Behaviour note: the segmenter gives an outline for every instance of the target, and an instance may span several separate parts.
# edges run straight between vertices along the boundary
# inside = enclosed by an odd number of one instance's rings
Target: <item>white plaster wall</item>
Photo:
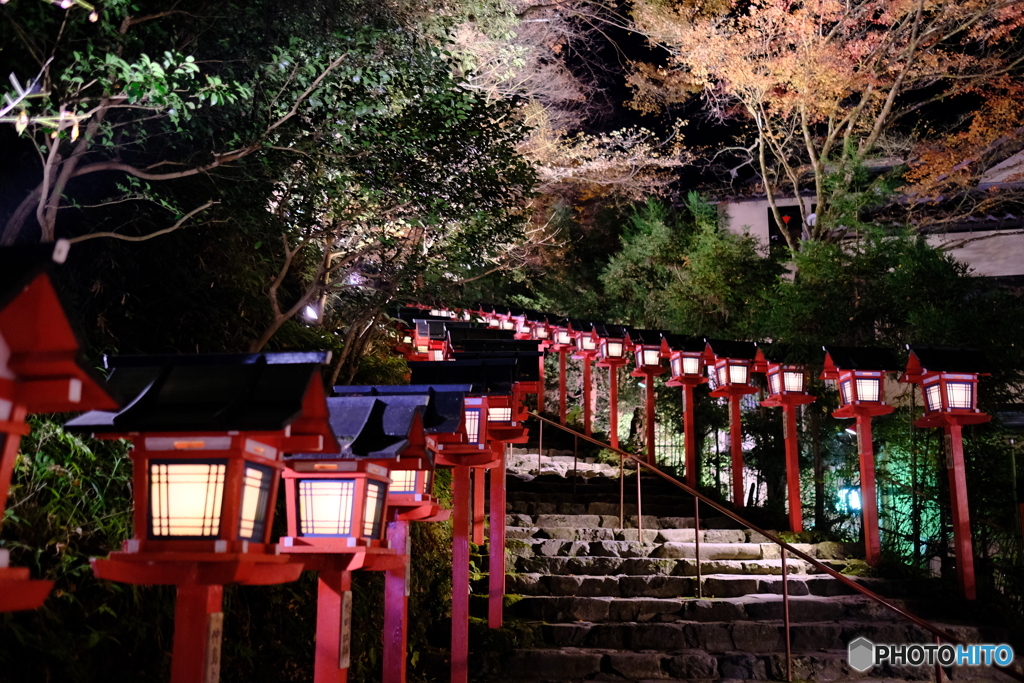
[[[979,231],[967,233],[954,233],[929,236],[928,242],[936,246],[955,245],[948,251],[953,257],[970,265],[972,270],[971,275],[992,277],[1024,275],[1024,235],[1019,231]]]
[[[746,229],[752,235],[758,238],[765,247],[769,244],[769,225],[768,216],[769,206],[767,198],[758,200],[747,200],[736,202],[724,202],[719,205],[719,210],[725,220],[725,226],[731,233],[742,234]],[[784,207],[795,206],[799,203],[796,198],[778,198],[775,205]],[[805,202],[812,200],[809,198],[805,198]]]

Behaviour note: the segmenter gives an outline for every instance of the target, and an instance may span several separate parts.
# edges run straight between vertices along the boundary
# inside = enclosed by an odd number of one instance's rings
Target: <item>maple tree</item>
[[[793,250],[805,240],[835,241],[847,233],[864,209],[886,203],[892,196],[883,181],[910,169],[911,193],[919,201],[932,201],[952,183],[984,169],[1010,150],[1023,121],[1018,99],[1024,48],[1015,34],[1024,22],[1024,4],[1013,0],[805,0],[757,0],[751,3],[734,3],[727,12],[709,11],[709,2],[667,3],[639,0],[633,4],[636,21],[652,42],[669,50],[667,65],[640,65],[631,76],[636,106],[647,110],[686,101],[700,92],[712,117],[743,120],[751,138],[741,151],[759,176],[778,225],[783,223],[776,200],[783,195],[800,197],[802,227],[785,236]]]

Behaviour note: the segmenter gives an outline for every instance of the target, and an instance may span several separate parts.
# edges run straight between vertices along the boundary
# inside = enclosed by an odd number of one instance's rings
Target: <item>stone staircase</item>
[[[507,529],[508,565],[506,618],[516,630],[518,647],[502,652],[478,652],[477,680],[534,682],[617,681],[786,681],[781,565],[778,547],[754,532],[739,528],[729,517],[701,517],[701,595],[699,599],[692,498],[659,479],[643,477],[642,533],[637,529],[635,474],[626,478],[627,513],[624,528],[619,529],[618,480],[607,475],[617,468],[587,468],[572,480],[572,458],[544,458],[538,477],[536,455],[512,461],[508,478]],[[850,681],[934,680],[934,667],[884,666],[859,675],[847,664],[847,643],[861,635],[876,643],[933,643],[927,633],[800,559],[787,559],[794,675],[796,681]],[[935,583],[859,578],[862,583],[926,618],[936,621]],[[799,544],[797,548],[839,571],[864,566],[853,547],[838,543]],[[969,642],[1006,643],[1008,635],[998,628],[976,626],[958,619],[941,618],[938,625]],[[961,667],[947,672],[952,680],[1012,680],[990,669]]]

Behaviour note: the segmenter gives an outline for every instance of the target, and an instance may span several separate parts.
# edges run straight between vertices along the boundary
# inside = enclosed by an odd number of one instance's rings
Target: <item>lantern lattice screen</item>
[[[275,472],[272,468],[247,464],[244,475],[239,533],[241,539],[259,542],[263,540],[266,524],[268,502]]]
[[[220,532],[220,522],[227,466],[226,461],[221,460],[212,462],[182,461],[151,461],[149,470],[150,524],[150,535],[156,537],[217,537]]]
[[[352,515],[355,487],[354,480],[311,479],[299,481],[299,509],[300,535],[309,535],[349,536],[352,530]]]
[[[479,443],[480,431],[480,409],[465,409],[465,423],[467,435],[467,441],[470,443]]]
[[[382,519],[387,493],[387,485],[378,482],[370,481],[367,484],[367,495],[364,513],[364,526],[363,535],[375,539],[380,539],[382,526]]]
[[[391,470],[390,475],[392,482],[390,489],[392,493],[398,493],[407,494],[416,492],[417,470]]]

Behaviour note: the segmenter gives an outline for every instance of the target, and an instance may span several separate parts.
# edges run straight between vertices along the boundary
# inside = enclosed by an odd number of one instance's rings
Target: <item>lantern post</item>
[[[783,411],[783,429],[786,457],[787,484],[790,530],[796,533],[802,532],[802,514],[799,459],[799,443],[796,420],[796,406],[812,404],[816,399],[806,391],[806,379],[807,371],[805,366],[783,362],[786,356],[786,350],[772,347],[768,349],[758,349],[755,370],[767,374],[769,398],[760,402],[764,407],[781,407]]]
[[[493,627],[500,626],[504,591],[504,515],[505,503],[504,452],[506,443],[526,441],[526,429],[520,425],[526,414],[513,400],[517,359],[512,358],[490,358],[437,363],[410,363],[413,383],[437,385],[448,383],[472,386],[465,399],[464,420],[457,440],[446,440],[437,444],[437,465],[453,468],[453,558],[451,680],[455,683],[465,683],[468,679],[469,571],[469,535],[471,516],[470,470],[475,467],[492,468],[491,501],[489,592],[489,624]]]
[[[561,425],[565,425],[567,420],[567,396],[566,373],[566,356],[575,349],[573,342],[573,330],[570,321],[565,320],[553,328],[553,343],[550,348],[558,354],[559,370],[559,416]]]
[[[133,442],[134,487],[134,537],[125,542],[122,551],[92,562],[96,577],[131,584],[176,584],[177,588],[171,683],[212,682],[219,680],[223,586],[227,584],[270,584],[295,581],[303,570],[269,542],[283,452],[337,450],[337,444],[329,426],[320,372],[329,359],[327,352],[239,355],[125,357],[106,359],[113,371],[106,386],[113,393],[134,398],[120,413],[92,411],[66,424],[68,431],[93,434],[101,438],[126,438]]]
[[[619,449],[618,428],[618,370],[629,362],[626,355],[628,330],[624,326],[614,325],[600,325],[595,327],[595,332],[599,338],[597,367],[608,367],[610,384],[609,399],[609,433],[611,446],[615,449]]]
[[[104,390],[79,358],[80,344],[65,314],[65,309],[50,275],[51,264],[64,262],[70,246],[65,240],[36,247],[16,247],[0,249],[0,520],[3,515],[21,438],[31,430],[25,420],[28,414],[117,408],[117,404]],[[45,600],[54,582],[31,579],[28,568],[10,567],[7,549],[0,549],[0,612],[38,608]]]
[[[647,462],[652,465],[656,464],[655,443],[656,439],[655,422],[655,396],[654,377],[663,374],[666,370],[661,364],[661,358],[668,356],[668,348],[660,331],[629,329],[627,337],[635,355],[636,368],[630,376],[643,378],[645,387],[645,409]]]
[[[573,337],[575,345],[575,350],[572,357],[581,361],[583,368],[583,404],[584,432],[586,436],[592,436],[593,406],[592,365],[598,354],[598,337],[594,329],[594,324],[587,322],[573,323],[574,332]]]
[[[752,342],[725,341],[707,339],[706,356],[709,372],[714,374],[710,395],[717,398],[728,397],[730,404],[730,442],[733,497],[733,507],[740,508],[745,506],[743,439],[741,416],[741,396],[757,393],[758,389],[750,384],[751,374],[758,346]]]
[[[705,344],[704,338],[675,335],[666,335],[666,341],[670,354],[670,370],[671,378],[666,382],[666,386],[680,386],[682,390],[682,410],[684,426],[685,476],[687,485],[695,489],[700,485],[700,468],[698,459],[694,418],[693,388],[708,381],[703,373]]]
[[[877,565],[881,559],[874,457],[871,418],[891,413],[895,409],[885,403],[884,382],[886,373],[898,367],[898,362],[890,350],[878,348],[857,348],[825,346],[826,358],[821,378],[838,382],[841,407],[833,412],[833,418],[856,418],[860,470],[862,525],[865,542],[865,556],[868,564]]]
[[[534,314],[531,319],[531,338],[540,342],[539,350],[545,352],[552,346],[553,326],[547,315],[539,314]],[[540,389],[537,400],[537,412],[542,415],[545,411],[546,393],[545,368],[545,353],[539,359],[539,377]]]
[[[945,453],[950,492],[957,576],[961,596],[972,601],[977,597],[963,447],[962,426],[988,422],[992,418],[977,408],[978,384],[979,376],[991,374],[988,364],[977,350],[943,347],[909,346],[909,358],[906,370],[900,381],[921,385],[924,402],[924,416],[913,423],[918,427],[942,427],[944,431]]]

